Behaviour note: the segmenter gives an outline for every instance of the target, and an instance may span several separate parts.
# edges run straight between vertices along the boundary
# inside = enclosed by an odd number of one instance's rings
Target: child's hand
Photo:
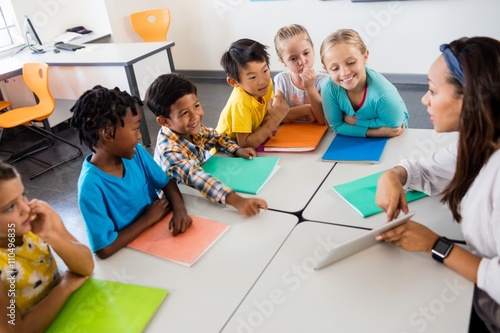
[[[177,236],[179,233],[183,233],[184,232],[191,226],[192,222],[192,220],[190,216],[186,213],[182,213],[182,214],[174,212],[172,219],[171,219],[169,224],[169,228],[172,232],[173,236]]]
[[[275,118],[278,122],[279,123],[286,116],[289,110],[289,106],[288,105],[284,99],[279,97],[275,97],[275,98],[270,100],[268,104],[268,108],[267,110],[270,117]]]
[[[254,148],[250,147],[246,148],[238,148],[240,149],[236,150],[235,155],[239,157],[243,157],[248,159],[251,160],[252,158],[257,156],[257,153]]]
[[[168,207],[169,204],[167,200],[163,199],[159,199],[159,200],[154,201],[148,208],[145,214],[146,218],[150,226],[154,224],[161,220],[170,210]]]
[[[57,223],[61,223],[59,216],[51,206],[45,202],[37,199],[34,199],[29,202],[30,209],[31,226],[31,231],[36,234],[41,238],[46,241],[51,235],[57,227]]]
[[[382,127],[375,129],[369,129],[367,132],[367,136],[376,137],[394,137],[398,136],[403,133],[405,129],[404,124],[403,125],[403,126],[395,128],[387,127]]]
[[[240,214],[246,217],[250,217],[255,215],[259,213],[261,208],[267,210],[268,208],[267,202],[261,199],[257,198],[244,198],[234,192],[233,192],[228,195],[226,199],[226,203],[236,208]]]
[[[307,90],[309,88],[315,87],[316,79],[316,75],[315,71],[311,68],[304,68],[300,76],[303,82],[304,88],[304,90]]]
[[[316,123],[316,119],[314,115],[311,107],[310,106],[310,110],[307,115],[308,122],[314,123],[315,121]]]
[[[356,122],[357,118],[355,117],[348,116],[347,114],[343,114],[343,121],[348,124],[351,125],[356,125]]]
[[[73,272],[69,270],[68,270],[64,272],[64,273],[60,278],[59,283],[60,287],[61,287],[67,290],[70,294],[80,288],[87,278],[87,276],[82,276]]]

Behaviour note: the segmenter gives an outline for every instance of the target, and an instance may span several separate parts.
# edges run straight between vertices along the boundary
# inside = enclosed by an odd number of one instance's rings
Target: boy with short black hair
[[[243,198],[221,182],[203,170],[200,165],[205,161],[208,151],[215,148],[232,156],[244,157],[250,159],[256,155],[254,148],[241,148],[231,139],[201,124],[204,113],[198,98],[196,86],[191,82],[178,74],[165,74],[158,77],[146,91],[145,101],[150,110],[157,116],[156,120],[162,127],[159,131],[154,156],[155,160],[169,177],[199,190],[203,196],[215,203],[228,204],[234,206],[243,216],[252,216],[258,214],[261,208],[267,209],[267,204],[264,200],[256,198]]]
[[[242,147],[251,147],[256,148],[266,141],[288,113],[289,108],[284,98],[274,98],[273,85],[270,74],[269,63],[269,56],[264,45],[251,39],[241,39],[232,43],[228,51],[224,53],[221,59],[221,64],[227,75],[226,81],[234,88],[220,116],[216,130],[227,135],[237,142]]]
[[[187,230],[193,222],[188,215],[176,181],[167,177],[146,150],[138,143],[141,139],[140,126],[142,112],[139,107],[142,103],[138,99],[119,89],[108,89],[101,86],[97,86],[85,92],[71,109],[73,113],[70,123],[78,132],[80,140],[93,152],[84,159],[78,183],[78,203],[85,221],[92,250],[102,259],[109,257],[138,236],[147,228],[161,220],[169,211],[173,210],[173,215],[169,226],[174,236]],[[161,189],[167,200],[159,199],[156,191]]]

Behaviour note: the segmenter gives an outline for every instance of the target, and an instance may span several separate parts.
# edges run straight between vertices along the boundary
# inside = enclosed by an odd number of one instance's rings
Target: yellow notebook
[[[315,150],[328,128],[328,125],[320,125],[316,123],[302,122],[295,122],[282,125],[277,131],[275,135],[264,144],[264,152],[303,152]]]
[[[172,212],[160,221],[143,232],[138,237],[128,244],[128,247],[156,256],[190,267],[222,236],[229,227],[229,225],[216,221],[209,220],[194,216],[191,217],[193,221],[191,226],[184,232],[174,237],[169,229],[169,222],[172,216]]]

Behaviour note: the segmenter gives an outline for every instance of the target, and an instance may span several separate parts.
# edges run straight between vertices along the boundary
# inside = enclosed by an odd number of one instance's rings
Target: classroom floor
[[[82,157],[64,164],[32,180],[28,179],[30,175],[40,170],[40,163],[32,159],[25,159],[16,163],[15,166],[23,177],[24,184],[28,198],[36,198],[46,201],[52,205],[61,216],[68,229],[82,243],[89,244],[83,220],[80,213],[77,202],[77,182],[82,162],[85,156],[91,153],[87,147],[81,147],[84,153]],[[205,114],[203,123],[211,128],[216,126],[219,114],[231,92],[231,88],[223,79],[191,79],[198,87],[198,97],[204,110]],[[427,89],[427,85],[416,85],[406,84],[397,86],[407,106],[409,113],[409,127],[414,128],[432,128],[426,109],[421,103],[420,99]],[[4,160],[8,158],[9,152],[18,151],[30,143],[33,139],[32,134],[24,129],[4,130],[0,145],[0,159]],[[56,142],[55,146],[44,152],[37,155],[41,160],[52,161],[68,154],[72,154],[71,147]],[[156,140],[156,136],[159,128],[152,113],[146,109],[145,113],[152,144],[148,150],[152,155]],[[74,131],[63,124],[58,131],[59,135],[78,145],[78,137]]]

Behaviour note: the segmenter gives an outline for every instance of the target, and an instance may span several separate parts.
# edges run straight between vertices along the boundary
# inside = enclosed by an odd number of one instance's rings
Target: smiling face
[[[337,85],[341,86],[347,90],[363,90],[366,83],[366,72],[365,67],[368,57],[368,51],[361,53],[359,49],[354,46],[349,44],[341,43],[332,46],[324,52],[323,59],[324,67],[332,79]]]
[[[456,96],[454,87],[447,79],[451,74],[442,55],[432,64],[428,74],[428,79],[429,89],[422,98],[422,104],[427,107],[427,111],[430,115],[430,120],[437,132],[449,132],[458,130],[463,100],[463,95]]]
[[[255,61],[247,63],[245,68],[241,68],[239,72],[239,78],[237,83],[233,78],[228,78],[228,82],[231,86],[236,87],[240,87],[244,90],[249,94],[258,99],[266,95],[269,88],[270,82],[270,71],[268,66],[266,62],[253,62]]]
[[[286,42],[286,47],[282,50],[282,55],[279,59],[292,73],[297,74],[301,74],[305,68],[312,68],[314,65],[314,51],[310,41],[306,38],[308,37],[304,34],[299,35],[290,39]]]
[[[164,117],[158,117],[158,123],[163,126],[167,127],[180,136],[189,140],[191,136],[199,133],[201,129],[201,125],[204,113],[200,102],[195,94],[187,94],[177,100],[176,103],[170,106],[170,114],[168,118]]]
[[[6,238],[9,232],[9,229],[14,229],[17,236],[23,235],[31,230],[30,207],[24,192],[24,187],[19,176],[11,179],[0,181],[0,238]]]

